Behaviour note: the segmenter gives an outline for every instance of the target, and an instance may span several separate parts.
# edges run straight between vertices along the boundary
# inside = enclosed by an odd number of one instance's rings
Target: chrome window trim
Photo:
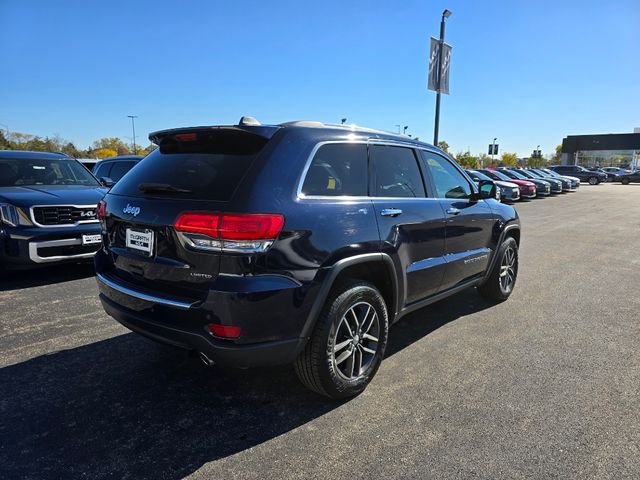
[[[69,207],[81,209],[91,209],[96,210],[97,215],[97,205],[77,205],[67,204],[55,205],[34,205],[29,208],[30,218],[33,224],[41,228],[54,228],[75,227],[84,224],[99,223],[99,219],[85,220],[81,220],[71,224],[46,225],[40,224],[35,221],[34,208]]]
[[[128,288],[118,284],[110,280],[100,273],[95,273],[98,281],[115,290],[126,295],[146,301],[187,310],[193,307],[194,303],[189,303],[172,300],[147,294],[134,290]]]
[[[298,200],[307,199],[327,198],[334,199],[344,199],[348,198],[353,199],[368,199],[368,196],[331,196],[309,195],[302,193],[303,184],[311,165],[311,163],[317,152],[322,146],[330,144],[347,144],[351,145],[362,144],[366,145],[369,142],[366,140],[335,140],[319,142],[314,146],[307,159],[297,185],[296,196]]]
[[[335,200],[348,202],[349,201],[369,201],[377,199],[390,200],[418,200],[433,199],[436,197],[390,197],[372,196],[368,195],[364,196],[338,196],[316,195],[305,195],[302,191],[303,184],[314,157],[318,150],[323,146],[329,144],[355,144],[376,145],[395,146],[414,149],[415,150],[422,150],[438,154],[437,150],[426,147],[404,142],[398,141],[379,139],[355,139],[353,140],[344,139],[340,140],[334,140],[318,142],[314,147],[305,161],[305,165],[299,178],[295,196],[299,200]]]

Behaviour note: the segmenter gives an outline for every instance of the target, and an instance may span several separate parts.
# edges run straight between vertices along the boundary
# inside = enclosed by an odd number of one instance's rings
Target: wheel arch
[[[495,251],[487,268],[485,272],[483,282],[488,279],[492,271],[497,260],[498,253],[500,246],[507,237],[512,237],[516,242],[519,248],[520,244],[521,232],[520,224],[517,220],[512,223],[510,223],[503,227],[499,237]]]
[[[383,253],[369,253],[346,258],[337,262],[330,268],[323,281],[318,294],[315,299],[302,331],[301,335],[304,339],[310,337],[324,305],[332,290],[342,279],[349,278],[367,281],[376,286],[382,295],[389,313],[389,323],[392,323],[397,313],[399,296],[396,269],[390,256]]]

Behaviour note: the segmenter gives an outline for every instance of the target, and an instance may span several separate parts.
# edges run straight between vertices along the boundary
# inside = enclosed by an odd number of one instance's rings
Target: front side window
[[[332,143],[323,145],[317,150],[306,174],[301,193],[305,195],[322,196],[367,196],[367,151],[366,144],[344,143]]]
[[[452,164],[445,158],[433,153],[425,151],[421,151],[423,162],[430,173],[436,188],[436,196],[439,198],[462,199],[469,199],[473,191],[468,181],[462,173]]]
[[[379,145],[370,145],[370,155],[375,173],[375,188],[374,195],[380,197],[420,198],[425,196],[424,184],[413,149],[402,147]]]

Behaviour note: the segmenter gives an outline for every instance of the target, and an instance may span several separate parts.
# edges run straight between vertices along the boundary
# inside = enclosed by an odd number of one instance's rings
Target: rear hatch
[[[206,248],[194,248],[194,234],[187,235],[176,230],[176,221],[186,212],[223,212],[238,186],[275,131],[265,128],[204,127],[158,132],[150,135],[150,139],[160,146],[139,163],[117,183],[105,198],[105,219],[108,234],[107,245],[114,268],[107,274],[148,291],[160,292],[169,296],[196,301],[205,298],[210,284],[219,274],[221,250],[214,242],[208,242]]]

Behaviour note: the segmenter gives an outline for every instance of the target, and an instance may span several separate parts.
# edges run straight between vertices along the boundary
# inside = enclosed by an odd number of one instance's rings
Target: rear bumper
[[[311,300],[308,290],[298,284],[292,283],[281,288],[241,293],[242,289],[232,291],[210,290],[204,300],[197,301],[180,298],[172,298],[126,283],[122,279],[101,272],[97,261],[99,296],[105,311],[121,324],[133,331],[160,342],[203,353],[216,363],[241,368],[287,364],[292,363],[307,342],[302,332],[309,315]],[[240,339],[233,340],[214,337],[206,326],[211,323],[241,327]],[[211,285],[220,287],[223,282],[215,282]]]
[[[131,311],[112,301],[105,295],[100,293],[100,299],[106,312],[125,327],[134,332],[159,342],[202,353],[215,363],[228,366],[243,368],[262,366],[272,366],[292,363],[304,346],[305,342],[303,338],[264,342],[246,345],[237,345],[225,340],[218,340],[202,331],[201,332],[169,325],[161,320],[154,321],[141,314]]]
[[[44,265],[70,262],[91,261],[101,244],[82,245],[83,235],[100,235],[100,224],[88,224],[71,228],[50,228],[44,229],[36,227],[23,228],[19,227],[0,227],[0,264],[4,267],[10,269],[21,269]]]

